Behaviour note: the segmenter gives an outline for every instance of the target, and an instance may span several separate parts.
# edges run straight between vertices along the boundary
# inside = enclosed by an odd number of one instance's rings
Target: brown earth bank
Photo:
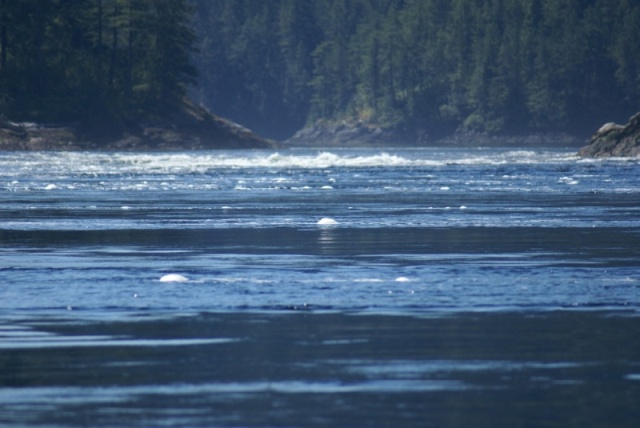
[[[15,151],[19,150],[30,151],[68,151],[91,150],[116,151],[170,151],[224,149],[268,149],[277,147],[277,143],[259,136],[244,127],[215,115],[188,100],[185,100],[176,112],[161,120],[137,123],[125,122],[95,126],[76,124],[71,125],[51,124],[17,123],[6,120],[0,122],[0,150]]]
[[[579,156],[586,157],[600,158],[605,157],[636,157],[640,156],[640,112],[631,117],[626,125],[622,125],[611,122],[604,125],[592,136],[588,144],[579,150]]]
[[[561,133],[546,133],[515,135],[493,135],[481,133],[465,132],[457,132],[448,136],[433,137],[427,131],[416,131],[406,132],[386,129],[375,124],[360,122],[341,122],[320,122],[304,128],[282,143],[286,147],[380,147],[439,147],[443,146],[472,147],[484,146],[489,147],[553,146],[578,147],[584,144],[584,138]]]

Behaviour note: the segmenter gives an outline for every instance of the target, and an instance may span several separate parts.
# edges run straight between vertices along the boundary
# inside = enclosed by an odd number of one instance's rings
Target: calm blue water
[[[0,153],[0,426],[409,426],[564,427],[637,426],[640,407],[640,159],[583,160],[574,156],[574,150],[424,149],[416,150],[301,150],[157,154],[115,153]],[[182,275],[186,282],[160,281],[168,274]],[[322,218],[332,218],[336,224],[317,224]]]

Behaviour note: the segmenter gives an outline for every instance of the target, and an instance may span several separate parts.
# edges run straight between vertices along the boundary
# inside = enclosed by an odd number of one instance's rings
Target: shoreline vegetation
[[[189,95],[216,113],[250,127],[257,133],[296,144],[319,137],[333,142],[339,136],[354,144],[358,140],[399,142],[432,145],[473,140],[489,144],[517,139],[549,141],[563,135],[576,136],[582,145],[603,122],[622,122],[640,109],[640,6],[637,2],[529,0],[319,0],[311,2],[276,0],[260,3],[231,0],[193,0],[197,10],[193,25],[200,54],[193,58],[201,77]]]
[[[0,150],[197,150],[243,148],[329,147],[546,146],[578,147],[585,144],[592,129],[602,122],[623,120],[640,109],[640,6],[632,2],[529,0],[343,0],[240,2],[233,0],[82,0],[77,2],[16,0],[0,2]],[[596,134],[598,148],[580,150],[582,156],[637,156],[637,133],[614,124]],[[621,147],[614,142],[616,135],[624,140]]]

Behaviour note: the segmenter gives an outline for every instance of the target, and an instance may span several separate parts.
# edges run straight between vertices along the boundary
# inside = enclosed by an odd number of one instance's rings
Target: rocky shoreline
[[[274,141],[262,138],[246,128],[215,115],[185,99],[182,106],[173,114],[162,120],[139,123],[130,123],[102,124],[98,126],[88,126],[80,124],[62,125],[56,124],[17,123],[9,121],[0,121],[0,150],[11,151],[73,151],[90,150],[113,151],[169,151],[223,149],[266,149],[275,148],[279,145]]]
[[[304,128],[282,143],[284,147],[342,147],[346,148],[363,147],[439,147],[443,146],[468,147],[476,147],[480,146],[489,147],[552,146],[579,147],[584,143],[584,139],[572,135],[557,133],[514,135],[493,135],[477,133],[465,133],[459,132],[445,137],[432,137],[425,131],[402,132],[389,130],[379,126],[360,122],[352,123],[343,121],[338,123],[320,122]]]
[[[282,144],[289,147],[373,147],[380,146],[397,145],[398,138],[396,134],[385,130],[378,126],[360,122],[352,123],[343,121],[333,123],[320,121],[313,125],[305,127],[297,132]]]
[[[588,144],[579,150],[578,155],[582,157],[602,158],[605,157],[636,157],[640,156],[640,112],[631,117],[626,125],[620,125],[612,122],[604,125],[592,136]]]
[[[547,146],[580,147],[585,139],[565,134],[491,135],[458,133],[438,139],[432,138],[426,133],[414,132],[409,134],[387,129],[373,124],[340,122],[320,122],[304,128],[282,143],[263,138],[240,125],[217,116],[185,99],[182,106],[172,115],[160,121],[139,123],[122,123],[89,127],[76,124],[67,125],[53,124],[18,123],[0,120],[0,151],[76,151],[87,150],[110,151],[171,151],[225,149],[271,149],[297,147],[353,148],[358,147],[436,147],[440,146],[475,147],[524,147]],[[608,123],[602,126],[578,152],[578,156],[595,158],[610,157],[640,157],[640,112],[632,117],[626,125]]]

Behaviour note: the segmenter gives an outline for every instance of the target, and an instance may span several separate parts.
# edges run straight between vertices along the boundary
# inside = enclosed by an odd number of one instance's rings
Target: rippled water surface
[[[109,153],[0,153],[0,425],[13,426],[544,426],[635,426],[640,418],[640,269],[640,172],[637,159],[583,160],[569,150],[423,149],[381,152],[372,150],[211,152],[165,154]],[[171,273],[185,281],[160,280]],[[333,224],[317,224],[323,218],[333,219]]]

